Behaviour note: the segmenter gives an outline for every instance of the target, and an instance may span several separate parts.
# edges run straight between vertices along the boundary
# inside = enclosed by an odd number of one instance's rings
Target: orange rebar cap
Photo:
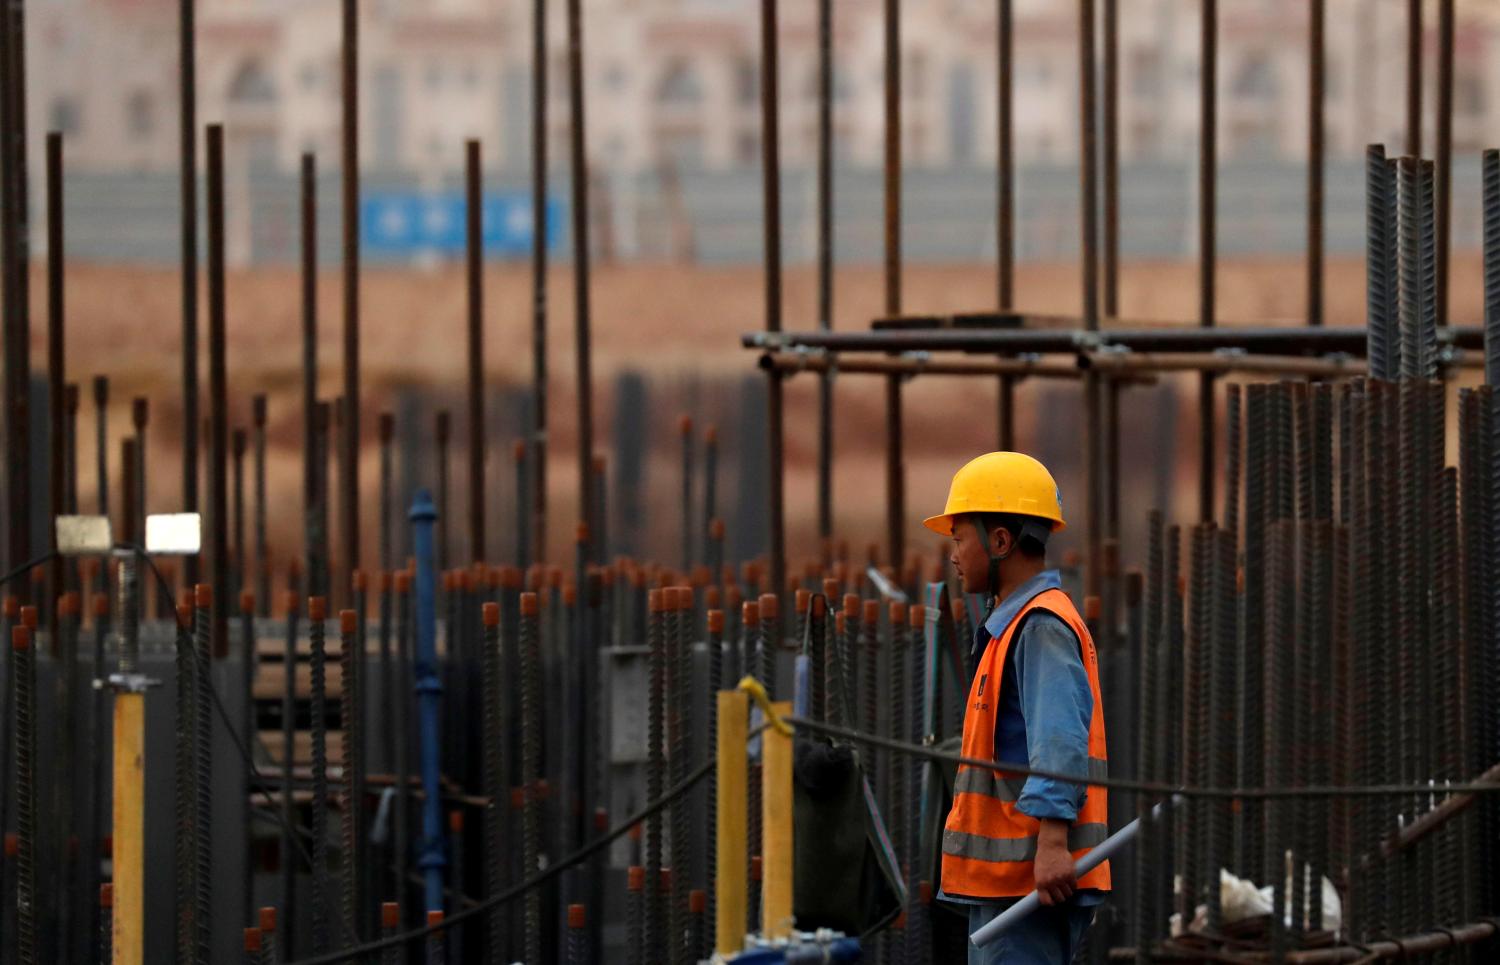
[[[909,617],[909,624],[912,628],[917,629],[921,628],[925,625],[926,615],[926,609],[925,605],[919,604],[914,604],[909,607],[908,615]]]
[[[714,634],[722,634],[724,630],[725,619],[723,610],[717,609],[712,609],[707,612],[707,628],[709,633]]]
[[[12,646],[15,651],[25,651],[29,649],[31,642],[31,629],[23,625],[19,625],[12,628]]]
[[[627,889],[631,892],[640,892],[644,890],[644,885],[645,869],[641,866],[637,865],[633,865],[628,868],[627,875]]]
[[[257,927],[248,927],[243,930],[244,940],[244,950],[247,952],[258,952],[261,950],[262,942],[261,930]]]
[[[194,588],[194,603],[197,608],[210,608],[213,604],[213,592],[211,584],[203,583],[197,583]]]
[[[351,634],[355,633],[357,626],[357,612],[351,609],[342,609],[340,612],[340,625],[341,633],[346,634]]]
[[[246,589],[241,591],[239,598],[240,609],[242,614],[248,615],[253,613],[255,609],[255,594],[252,590]]]
[[[539,611],[539,600],[537,592],[523,592],[520,596],[520,613],[524,616],[536,616]]]
[[[105,882],[100,885],[99,896],[99,906],[102,908],[112,908],[114,903],[113,883]]]
[[[484,626],[489,627],[495,627],[499,625],[500,617],[500,611],[498,603],[492,602],[485,602],[482,606],[482,621]]]
[[[38,620],[39,612],[37,607],[33,605],[26,605],[21,607],[20,614],[20,624],[30,630],[35,630],[38,625]]]
[[[586,913],[584,904],[573,903],[568,906],[567,917],[567,924],[570,929],[583,929],[586,925]]]
[[[313,596],[308,599],[308,616],[310,620],[322,621],[326,619],[326,598],[321,596]]]
[[[272,934],[276,931],[277,911],[274,906],[261,906],[258,911],[258,920],[259,926],[262,932],[268,934]]]
[[[399,927],[400,919],[400,907],[398,902],[382,902],[381,909],[381,928],[389,930]]]

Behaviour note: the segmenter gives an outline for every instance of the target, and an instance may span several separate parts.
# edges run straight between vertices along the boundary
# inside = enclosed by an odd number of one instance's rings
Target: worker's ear
[[[991,555],[1002,559],[1007,558],[1015,548],[1015,539],[1009,530],[1004,526],[996,525],[991,529],[989,538]]]

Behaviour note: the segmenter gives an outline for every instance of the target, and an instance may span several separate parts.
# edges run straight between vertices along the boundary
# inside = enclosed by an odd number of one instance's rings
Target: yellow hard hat
[[[1053,477],[1043,464],[1029,455],[1016,452],[991,452],[973,459],[954,475],[943,514],[924,519],[924,526],[942,536],[952,536],[954,516],[970,513],[1007,513],[1034,517],[1050,521],[1053,533],[1065,529],[1059,489]]]

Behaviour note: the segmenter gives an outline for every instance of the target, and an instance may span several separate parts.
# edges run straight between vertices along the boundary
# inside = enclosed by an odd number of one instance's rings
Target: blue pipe
[[[413,529],[416,575],[415,597],[416,607],[415,691],[419,704],[421,776],[424,790],[422,850],[417,863],[425,878],[425,911],[443,910],[443,871],[445,864],[441,817],[439,743],[439,704],[442,688],[437,675],[434,549],[433,530],[438,515],[428,490],[419,488],[409,513]]]

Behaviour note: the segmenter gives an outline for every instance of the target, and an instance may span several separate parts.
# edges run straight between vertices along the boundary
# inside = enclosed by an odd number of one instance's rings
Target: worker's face
[[[1005,556],[1009,550],[1010,533],[1001,527],[997,527],[986,537],[981,526],[976,526],[973,517],[963,516],[955,521],[950,562],[954,567],[965,593],[986,593],[992,589],[988,586],[990,553],[986,551],[985,540],[988,539],[990,548],[996,556]]]

